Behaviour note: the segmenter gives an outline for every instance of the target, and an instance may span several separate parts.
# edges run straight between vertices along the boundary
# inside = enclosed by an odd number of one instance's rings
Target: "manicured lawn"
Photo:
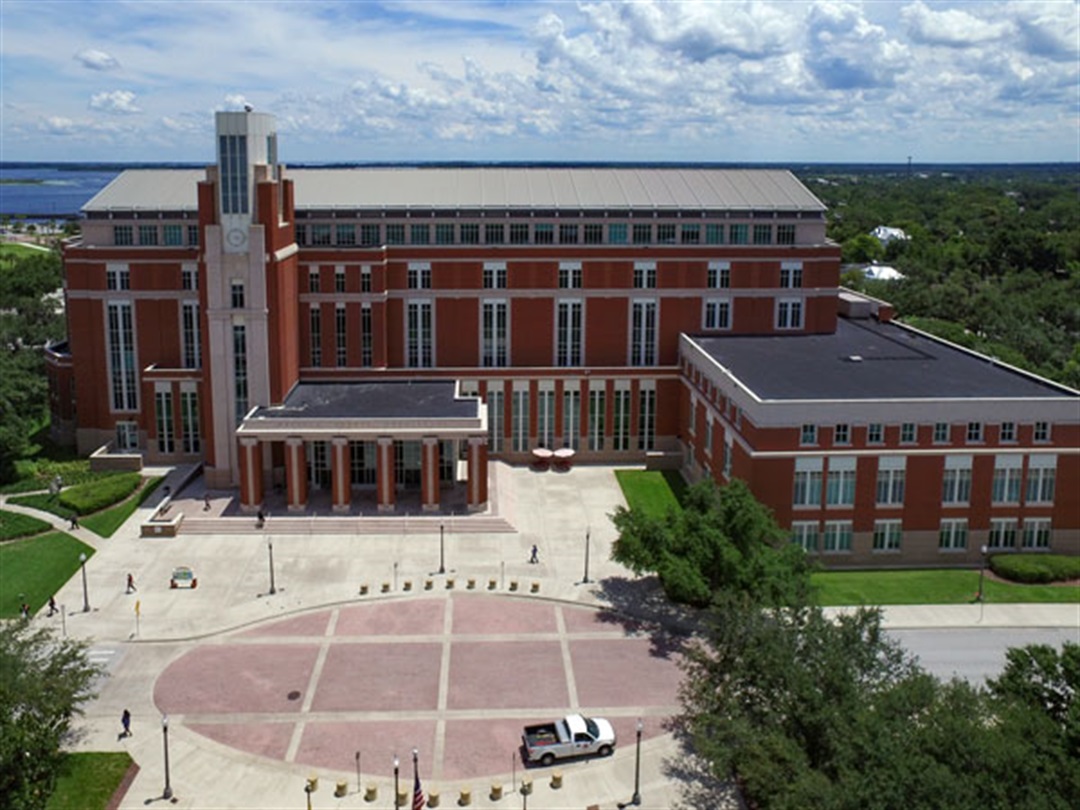
[[[664,517],[670,509],[679,510],[681,498],[686,488],[686,484],[680,473],[674,471],[616,470],[616,477],[631,510],[639,510],[656,517]]]
[[[979,574],[977,570],[949,570],[864,571],[844,572],[816,572],[812,577],[818,604],[826,606],[853,605],[958,604],[973,602],[978,589]],[[1059,602],[1072,603],[1080,602],[1080,587],[1027,585],[1003,583],[987,579],[983,582],[987,603]]]
[[[9,540],[16,538],[32,535],[51,530],[51,525],[37,518],[23,514],[5,510],[0,510],[0,541]]]
[[[87,752],[83,753],[70,753],[65,756],[60,774],[54,792],[46,805],[46,810],[104,810],[119,785],[132,762],[130,756],[124,752]]]
[[[75,512],[61,504],[58,495],[53,495],[45,492],[25,495],[12,496],[9,500],[11,503],[51,513],[68,520]]]
[[[84,552],[88,558],[94,554],[93,549],[63,532],[53,532],[23,540],[13,540],[0,545],[0,618],[14,618],[18,616],[21,602],[28,602],[33,613],[39,610],[80,567],[79,555]]]
[[[115,532],[156,489],[164,477],[156,477],[145,482],[140,491],[136,493],[117,505],[80,519],[80,524],[103,537],[111,537]]]

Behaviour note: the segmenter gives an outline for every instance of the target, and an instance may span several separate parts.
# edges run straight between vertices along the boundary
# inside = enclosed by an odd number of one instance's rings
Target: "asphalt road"
[[[929,629],[907,630],[892,630],[888,633],[900,642],[908,652],[918,657],[920,664],[927,670],[940,678],[947,679],[956,676],[964,678],[975,684],[982,684],[988,678],[997,676],[1004,667],[1007,648],[1039,643],[1049,644],[1059,648],[1068,640],[1080,644],[1080,628],[967,628],[937,630]]]

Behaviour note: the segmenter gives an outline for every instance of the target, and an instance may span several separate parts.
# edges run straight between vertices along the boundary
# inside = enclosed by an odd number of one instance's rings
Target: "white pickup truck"
[[[595,754],[606,757],[612,753],[616,744],[616,737],[610,722],[601,718],[588,718],[576,713],[554,722],[525,727],[522,737],[527,761],[549,766],[558,758]]]

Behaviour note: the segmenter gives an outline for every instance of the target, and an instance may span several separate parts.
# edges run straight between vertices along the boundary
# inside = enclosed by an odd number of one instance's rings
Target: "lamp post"
[[[169,754],[168,735],[169,722],[167,715],[162,715],[162,722],[164,754],[165,784],[163,794],[163,798],[167,800],[172,799],[173,793],[170,782]]]
[[[984,577],[987,560],[988,549],[988,545],[982,545],[980,549],[981,555],[981,563],[977,599],[979,602],[983,602],[985,598],[984,593]]]
[[[635,771],[635,779],[634,792],[631,801],[632,805],[637,806],[641,805],[640,786],[641,741],[644,722],[639,718],[636,725],[636,748]]]
[[[83,612],[90,612],[91,608],[89,603],[88,596],[87,578],[85,564],[87,560],[87,555],[84,553],[80,553],[79,558],[82,571],[82,579],[84,602]]]
[[[399,799],[399,759],[395,754],[393,761],[394,783],[394,810],[399,810],[400,806]]]
[[[586,584],[590,583],[589,574],[590,540],[590,530],[587,529],[585,537],[584,573],[582,583]]]
[[[272,538],[267,537],[267,545],[269,557],[269,573],[270,583],[269,594],[272,595],[276,594],[273,554],[273,547]]]
[[[362,791],[361,780],[361,753],[358,749],[355,753],[357,776],[358,793]]]
[[[440,523],[439,531],[440,541],[440,559],[439,574],[445,574],[445,557],[444,534],[444,524]]]

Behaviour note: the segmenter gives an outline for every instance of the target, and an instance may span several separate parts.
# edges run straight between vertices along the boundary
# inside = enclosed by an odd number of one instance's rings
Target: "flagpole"
[[[414,748],[412,752],[414,771],[414,785],[412,805],[412,810],[423,810],[426,803],[422,791],[418,773],[418,749]]]

